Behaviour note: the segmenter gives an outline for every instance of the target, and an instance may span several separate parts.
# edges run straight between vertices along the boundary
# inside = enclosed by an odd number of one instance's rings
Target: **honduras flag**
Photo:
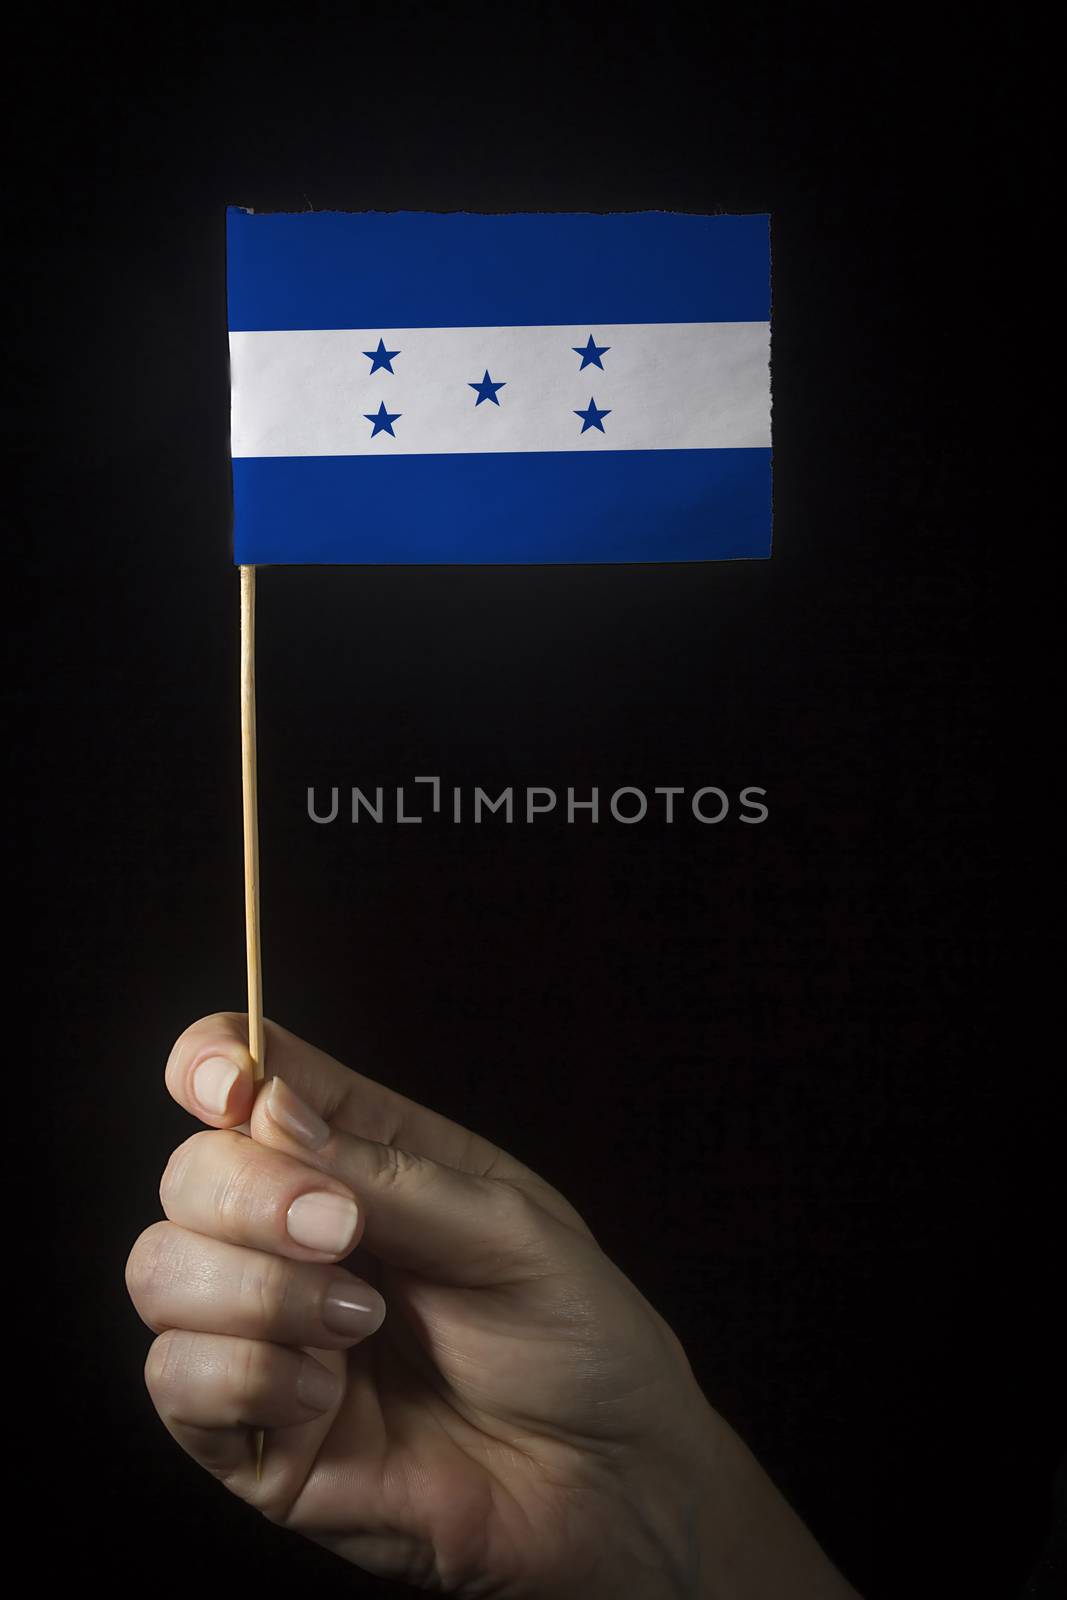
[[[256,214],[233,208],[227,215],[235,556],[237,563],[636,563],[767,557],[771,543],[769,218],[662,213],[582,214],[350,213]]]

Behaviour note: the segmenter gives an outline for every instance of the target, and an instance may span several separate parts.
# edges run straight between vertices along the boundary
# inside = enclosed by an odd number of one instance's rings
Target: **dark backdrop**
[[[775,552],[772,561],[664,568],[272,569],[259,584],[264,963],[270,1016],[489,1135],[556,1182],[684,1340],[710,1400],[738,1427],[844,1569],[868,1596],[1015,1593],[1040,1545],[1062,1429],[1054,1392],[1048,1202],[1051,1063],[1004,972],[1031,923],[1006,920],[1005,868],[1027,881],[1037,800],[997,807],[994,701],[1006,673],[1016,721],[1032,714],[1033,658],[1004,649],[1011,542],[989,496],[1003,461],[984,441],[994,374],[1003,415],[1019,338],[992,318],[1008,242],[993,217],[1016,173],[1001,148],[1012,53],[993,31],[934,36],[928,15],[861,30],[850,13],[657,7],[630,27],[607,8],[395,6],[321,9],[291,23],[97,13],[74,24],[37,13],[7,71],[31,92],[17,129],[17,253],[30,267],[27,295],[8,304],[29,470],[14,538],[28,589],[7,612],[27,741],[14,748],[12,844],[30,896],[13,924],[33,1089],[31,1176],[56,1202],[30,1270],[33,1344],[46,1334],[31,1482],[48,1530],[40,1560],[147,1592],[176,1580],[247,1594],[374,1592],[375,1586],[233,1503],[164,1436],[141,1384],[148,1338],[124,1296],[123,1261],[136,1234],[158,1214],[157,1176],[190,1123],[165,1097],[160,1071],[173,1037],[198,1014],[243,1005],[235,574],[229,559],[223,207],[768,210],[773,215]],[[307,785],[397,784],[427,772],[451,784],[765,786],[771,815],[763,826],[641,823],[315,828],[304,813]]]

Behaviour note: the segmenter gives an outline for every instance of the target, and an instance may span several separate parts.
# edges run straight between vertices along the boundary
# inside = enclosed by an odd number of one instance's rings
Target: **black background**
[[[1040,1546],[1063,1428],[1054,1392],[1051,1223],[1042,1193],[1053,1159],[1052,1057],[1006,967],[1034,942],[1034,909],[1010,916],[1003,886],[1044,868],[1033,838],[1044,788],[1039,735],[1011,806],[998,800],[1000,692],[1017,728],[1039,728],[1040,657],[1005,635],[1020,621],[1004,588],[1039,529],[996,510],[989,421],[1009,422],[1020,333],[997,320],[1011,238],[1002,209],[1020,171],[1003,147],[1016,64],[1011,39],[916,14],[862,27],[852,12],[658,7],[629,24],[607,8],[394,6],[314,9],[289,23],[107,13],[25,23],[8,74],[28,92],[16,129],[17,256],[30,266],[27,294],[10,302],[27,491],[11,531],[25,588],[8,606],[16,711],[29,713],[9,782],[15,867],[30,894],[12,923],[21,970],[11,1014],[28,1025],[8,1078],[32,1062],[31,1223],[55,1201],[30,1270],[33,1348],[45,1365],[27,1471],[49,1531],[38,1560],[125,1589],[193,1582],[240,1594],[377,1592],[375,1585],[232,1502],[166,1438],[141,1384],[148,1337],[125,1298],[122,1264],[137,1233],[158,1215],[157,1177],[190,1121],[165,1098],[160,1071],[174,1036],[199,1014],[243,1005],[236,578],[230,565],[223,207],[769,211],[773,214],[775,551],[772,561],[658,568],[272,569],[260,577],[260,749],[267,1012],[295,1031],[492,1137],[557,1183],[683,1339],[709,1398],[738,1428],[865,1595],[1014,1594]],[[516,825],[315,828],[304,812],[307,785],[397,784],[427,772],[459,785],[764,785],[767,824]]]

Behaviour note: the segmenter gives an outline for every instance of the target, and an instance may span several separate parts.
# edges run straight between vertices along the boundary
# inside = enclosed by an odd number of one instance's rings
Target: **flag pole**
[[[240,565],[240,680],[245,922],[246,936],[248,1036],[254,1083],[264,1078],[265,1048],[262,989],[260,922],[260,884],[258,827],[255,662],[255,565]],[[255,1435],[256,1477],[261,1478],[265,1432],[257,1428]]]

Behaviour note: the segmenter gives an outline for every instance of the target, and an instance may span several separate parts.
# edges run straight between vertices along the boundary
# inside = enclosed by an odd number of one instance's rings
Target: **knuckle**
[[[171,1047],[165,1064],[164,1075],[169,1085],[172,1081],[172,1076],[176,1071],[187,1050],[189,1042],[201,1023],[197,1022],[184,1029],[177,1037]]]
[[[162,1174],[159,1190],[160,1201],[165,1212],[170,1216],[170,1208],[179,1192],[190,1164],[195,1159],[202,1147],[200,1143],[203,1139],[212,1137],[212,1133],[206,1129],[193,1134],[173,1151]]]
[[[153,1401],[162,1412],[172,1408],[182,1391],[184,1384],[186,1365],[184,1354],[185,1341],[178,1334],[168,1331],[156,1338],[150,1348],[145,1362],[145,1382]]]
[[[238,1399],[241,1409],[255,1410],[269,1397],[274,1387],[274,1365],[270,1346],[251,1340],[239,1341],[231,1354],[227,1385]]]
[[[177,1189],[181,1170],[185,1163],[186,1158],[184,1146],[180,1146],[170,1155],[161,1177],[159,1187],[159,1199],[165,1213],[169,1215],[171,1205]]]
[[[125,1280],[128,1291],[137,1308],[142,1309],[150,1305],[157,1282],[160,1263],[166,1247],[170,1224],[163,1222],[156,1222],[142,1232],[131,1249],[125,1266]]]
[[[490,1186],[491,1192],[487,1198],[491,1234],[498,1239],[508,1240],[508,1253],[513,1259],[522,1261],[533,1269],[545,1265],[552,1253],[552,1231],[549,1217],[533,1197],[517,1185],[499,1180]]]
[[[288,1263],[279,1257],[267,1257],[250,1265],[242,1285],[242,1297],[250,1304],[257,1322],[267,1330],[276,1330],[287,1322],[292,1300],[293,1275]]]
[[[242,1149],[234,1152],[233,1157],[219,1175],[215,1207],[218,1219],[224,1231],[234,1237],[241,1237],[249,1219],[256,1211],[260,1177],[255,1161],[249,1158],[249,1153]]]
[[[541,1209],[526,1192],[511,1183],[498,1180],[492,1186],[491,1207],[496,1220],[510,1231],[523,1236],[535,1232],[541,1232],[544,1218]]]
[[[401,1134],[402,1116],[387,1096],[369,1098],[360,1092],[358,1084],[354,1083],[347,1088],[328,1120],[338,1119],[343,1125],[347,1123],[359,1128],[362,1136],[368,1140],[383,1145],[393,1145]]]
[[[375,1187],[386,1192],[399,1189],[409,1193],[423,1182],[428,1174],[428,1164],[420,1158],[392,1145],[386,1144],[377,1147],[377,1166],[373,1176]]]

